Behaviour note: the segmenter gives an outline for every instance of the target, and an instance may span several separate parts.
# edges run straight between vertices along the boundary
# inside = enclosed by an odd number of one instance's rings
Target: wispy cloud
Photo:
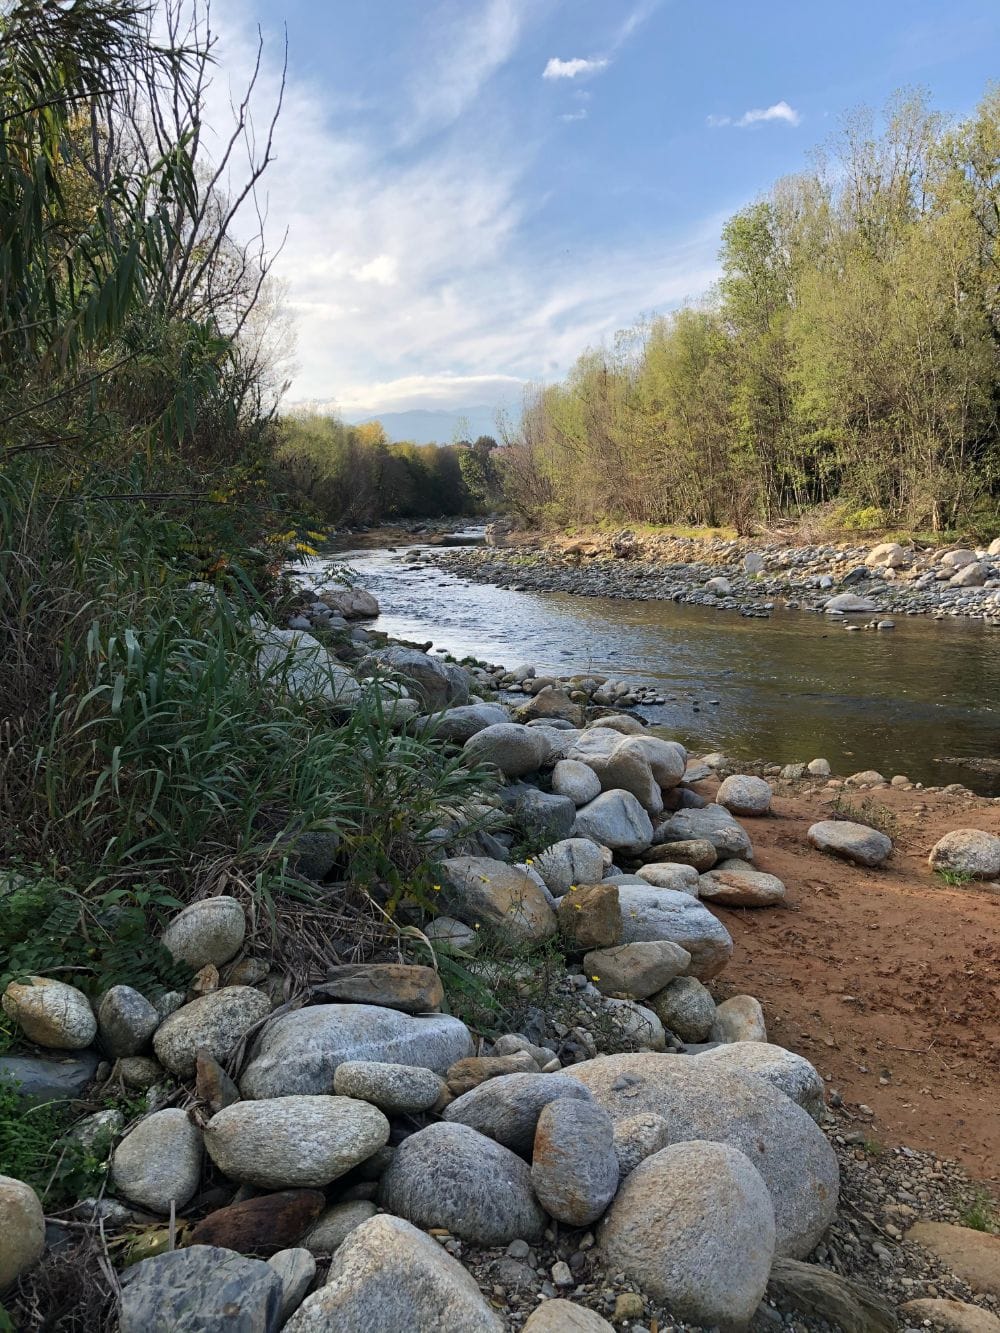
[[[548,61],[543,71],[543,78],[549,80],[574,79],[581,76],[588,76],[599,72],[607,67],[610,62],[605,58],[595,58],[591,59],[575,58],[565,61],[557,57],[552,57]]]
[[[578,110],[560,115],[560,120],[567,123],[578,122],[586,119],[588,115],[588,111],[586,107],[581,107]]]
[[[737,128],[747,128],[757,125],[774,122],[783,122],[795,127],[801,123],[801,114],[786,101],[782,100],[765,108],[756,108],[748,110],[737,118],[726,115],[709,114],[706,119],[706,124],[711,128],[719,128],[731,126]]]

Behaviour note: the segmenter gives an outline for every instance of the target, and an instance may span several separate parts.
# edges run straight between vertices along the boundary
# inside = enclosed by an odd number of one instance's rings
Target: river
[[[888,777],[901,772],[930,786],[960,781],[981,794],[1000,794],[1000,776],[938,761],[946,756],[1000,761],[1000,633],[976,621],[897,617],[896,631],[851,633],[815,614],[776,609],[770,619],[745,619],[733,613],[686,605],[511,591],[468,582],[434,568],[401,565],[396,552],[373,549],[340,551],[316,564],[348,564],[380,601],[381,613],[373,628],[462,657],[467,655],[512,667],[525,662],[557,675],[586,670],[655,685],[668,703],[639,710],[651,722],[698,754],[718,750],[734,757],[786,763],[826,757],[836,774],[876,768]]]

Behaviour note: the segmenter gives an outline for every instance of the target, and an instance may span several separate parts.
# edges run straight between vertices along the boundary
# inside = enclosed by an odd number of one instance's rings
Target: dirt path
[[[887,1146],[903,1144],[957,1159],[975,1177],[996,1187],[1000,1176],[1000,887],[948,887],[929,871],[925,857],[933,843],[949,829],[972,826],[1000,834],[1000,804],[970,796],[881,789],[867,794],[893,812],[895,853],[887,869],[867,872],[814,851],[805,840],[809,824],[827,815],[830,791],[778,783],[773,817],[744,821],[753,838],[758,866],[783,878],[788,890],[787,906],[771,911],[719,911],[736,942],[735,956],[722,981],[727,993],[749,992],[761,999],[773,1039],[809,1058],[829,1080],[868,1137]],[[857,1111],[860,1104],[873,1109],[874,1119]]]

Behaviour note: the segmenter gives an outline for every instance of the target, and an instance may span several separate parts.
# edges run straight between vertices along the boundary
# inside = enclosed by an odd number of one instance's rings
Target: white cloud
[[[609,61],[604,58],[596,58],[592,59],[576,58],[565,61],[556,57],[549,59],[544,69],[542,77],[548,80],[573,79],[581,75],[586,76],[599,72],[608,66]]]
[[[732,117],[725,115],[719,115],[711,114],[706,117],[706,124],[711,128],[720,128],[732,124]]]
[[[711,128],[720,128],[730,126],[738,128],[746,128],[770,122],[783,122],[796,127],[801,121],[801,114],[786,101],[782,100],[768,107],[750,109],[737,119],[727,115],[710,114],[706,118],[706,125]]]
[[[561,121],[569,123],[581,121],[587,118],[588,114],[587,108],[582,107],[573,112],[563,114],[559,117]]]
[[[398,277],[398,261],[394,256],[382,253],[361,266],[351,270],[351,276],[360,282],[371,282],[384,286],[390,286],[396,284]]]

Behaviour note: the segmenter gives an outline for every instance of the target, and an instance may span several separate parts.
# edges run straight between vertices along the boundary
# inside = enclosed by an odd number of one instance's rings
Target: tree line
[[[501,456],[507,502],[531,520],[731,524],[741,530],[822,507],[836,525],[875,528],[897,523],[934,530],[997,525],[1000,489],[1000,87],[992,87],[968,121],[949,125],[921,93],[897,94],[881,117],[859,111],[806,172],[779,181],[766,196],[733,216],[723,230],[720,282],[704,301],[617,334],[612,347],[586,350],[563,382],[529,390],[519,428]]]

